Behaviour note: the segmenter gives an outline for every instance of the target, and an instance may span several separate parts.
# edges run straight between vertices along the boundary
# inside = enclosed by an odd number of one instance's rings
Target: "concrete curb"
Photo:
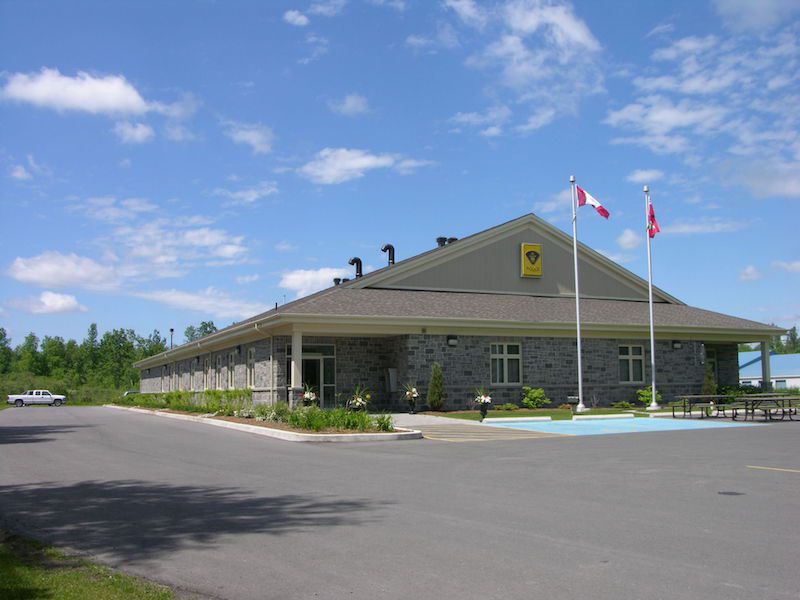
[[[333,442],[338,443],[357,442],[392,441],[419,439],[423,437],[421,431],[396,428],[394,433],[370,433],[336,434],[301,433],[216,419],[210,417],[179,414],[147,409],[109,405],[103,407],[185,421],[192,421],[214,426],[237,430],[282,440],[296,442]]]
[[[501,423],[508,422],[526,422],[533,421],[537,422],[548,421],[552,421],[551,417],[547,416],[548,417],[519,417],[487,418],[482,421],[483,424]]]
[[[631,418],[635,418],[635,415],[628,413],[624,414],[609,414],[587,415],[574,415],[573,418],[574,421],[583,420],[597,420],[610,419]]]

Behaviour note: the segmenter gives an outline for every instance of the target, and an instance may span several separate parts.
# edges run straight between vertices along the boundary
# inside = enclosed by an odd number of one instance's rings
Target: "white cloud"
[[[604,256],[609,259],[619,264],[623,264],[632,262],[636,257],[620,252],[612,252],[598,247],[597,251]]]
[[[738,278],[742,281],[753,281],[761,279],[762,275],[760,271],[753,265],[747,265],[740,273]]]
[[[654,182],[663,178],[664,174],[662,171],[655,169],[637,169],[626,176],[627,180],[634,183],[646,184]]]
[[[31,74],[17,73],[10,75],[2,91],[2,96],[7,99],[22,102],[59,111],[81,111],[97,114],[117,115],[122,114],[143,114],[149,110],[149,105],[134,87],[121,75],[96,76],[81,71],[74,77],[62,75],[57,69],[43,68],[40,72]]]
[[[569,214],[570,210],[569,208],[571,201],[571,193],[570,189],[565,189],[552,196],[549,200],[536,202],[533,208],[534,213],[543,214],[549,214],[558,213]]]
[[[485,10],[473,0],[444,0],[444,5],[454,11],[462,22],[470,26],[478,28],[482,28],[488,23],[488,16]]]
[[[247,205],[251,205],[262,198],[278,193],[278,188],[276,183],[272,181],[262,181],[255,186],[234,191],[222,188],[217,188],[213,191],[213,195],[225,197],[229,199],[232,204]]]
[[[22,165],[14,165],[9,171],[9,176],[19,181],[28,180],[32,178],[32,174]]]
[[[373,154],[368,151],[358,149],[338,148],[325,148],[316,154],[314,159],[298,169],[299,173],[315,183],[327,185],[337,184],[363,177],[370,170],[385,168],[394,168],[402,174],[408,174],[420,167],[430,165],[430,161],[413,159],[391,154]]]
[[[394,9],[401,12],[405,10],[406,6],[404,0],[366,0],[371,4],[377,6],[393,8]]]
[[[714,0],[714,4],[718,12],[728,26],[737,31],[753,31],[758,32],[768,30],[788,21],[794,13],[800,11],[800,4],[795,0]]]
[[[119,279],[113,268],[101,264],[88,257],[84,257],[74,254],[62,254],[56,251],[47,251],[33,257],[27,258],[17,257],[8,269],[7,274],[18,281],[42,287],[80,287],[92,289],[108,289],[117,287]]]
[[[12,302],[12,305],[17,308],[33,314],[53,314],[71,312],[85,312],[89,309],[79,303],[74,295],[62,294],[49,291],[45,291],[37,298],[30,298],[26,300],[16,301]]]
[[[310,50],[310,54],[307,56],[298,60],[297,62],[303,65],[307,65],[328,53],[329,47],[329,40],[326,38],[312,33],[306,35],[305,41]]]
[[[636,248],[643,242],[643,237],[633,230],[628,228],[623,231],[616,241],[619,246],[624,249],[629,250]]]
[[[139,198],[130,198],[119,201],[113,196],[91,197],[73,204],[68,208],[79,212],[93,219],[109,222],[129,222],[144,213],[151,213],[157,210],[158,206],[148,200]]]
[[[800,273],[800,261],[786,262],[788,261],[777,261],[773,263],[773,266],[787,271],[796,273]]]
[[[662,233],[677,234],[685,234],[689,235],[696,234],[730,233],[740,231],[748,225],[743,222],[731,221],[720,218],[704,218],[691,221],[680,222],[666,226],[661,227]]]
[[[265,311],[269,308],[261,303],[245,301],[235,298],[220,290],[210,287],[195,293],[172,289],[147,292],[137,292],[132,295],[137,297],[154,301],[176,309],[195,311],[222,319],[230,318],[237,319],[243,319]]]
[[[299,27],[304,27],[308,25],[310,21],[303,13],[297,10],[287,10],[283,16],[284,21],[292,25]]]
[[[406,46],[418,52],[423,51],[430,53],[435,53],[440,49],[453,49],[460,45],[457,32],[449,23],[443,22],[437,24],[436,34],[429,36],[413,34],[407,36],[405,42]]]
[[[252,283],[257,281],[260,279],[260,275],[256,274],[250,274],[252,275],[238,276],[235,279],[236,283],[242,285]]]
[[[488,125],[499,125],[507,121],[512,116],[512,112],[506,105],[499,105],[488,108],[484,113],[475,112],[459,112],[449,119],[450,122],[459,125],[467,125],[477,127],[482,127]]]
[[[645,36],[646,38],[665,35],[673,32],[675,28],[672,23],[662,23],[652,28]]]
[[[547,125],[552,122],[556,115],[556,110],[552,108],[543,108],[530,115],[525,123],[517,127],[517,130],[521,132],[531,132]]]
[[[355,116],[369,112],[370,108],[367,99],[361,95],[356,93],[352,93],[345,96],[342,100],[329,102],[329,108],[336,113],[345,116]]]
[[[265,154],[271,151],[274,138],[274,134],[270,128],[259,123],[246,123],[228,120],[223,122],[225,129],[225,134],[236,143],[250,146],[252,150],[255,154]]]
[[[185,126],[178,124],[168,124],[165,129],[165,137],[171,141],[180,142],[188,142],[197,141],[201,138]]]
[[[502,127],[496,125],[492,125],[484,129],[479,132],[481,136],[486,137],[497,137],[501,136],[503,132]]]
[[[800,198],[800,161],[783,161],[777,158],[770,161],[760,160],[735,161],[730,167],[732,180],[747,187],[756,198],[780,197],[791,198]]]
[[[132,164],[132,162],[130,158],[123,158],[125,159],[120,160],[118,164],[120,167],[125,168],[129,168]]]
[[[131,123],[127,121],[122,121],[115,124],[113,131],[123,143],[139,144],[149,142],[155,135],[153,128],[146,124],[142,123]]]
[[[275,249],[279,252],[288,252],[296,250],[297,246],[292,244],[287,241],[280,241],[275,245]]]
[[[333,278],[339,277],[340,278],[348,277],[351,273],[350,269],[326,267],[314,270],[309,270],[301,269],[285,272],[282,276],[278,286],[296,292],[296,297],[302,297],[331,286]]]
[[[323,0],[312,4],[307,11],[311,14],[328,17],[332,17],[337,15],[342,12],[347,3],[347,0]]]
[[[583,50],[593,52],[600,50],[600,45],[585,23],[575,15],[572,7],[566,4],[547,2],[540,0],[516,0],[507,4],[505,8],[505,16],[507,25],[513,30],[524,35],[530,35],[536,33],[540,30],[544,30],[548,39],[563,52],[570,53]]]

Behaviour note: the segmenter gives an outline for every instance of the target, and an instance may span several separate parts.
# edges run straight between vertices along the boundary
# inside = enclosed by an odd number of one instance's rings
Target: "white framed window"
[[[787,389],[787,380],[783,379],[785,380],[775,380],[775,384],[774,388],[777,390],[783,390]]]
[[[212,389],[212,381],[211,362],[209,358],[204,358],[204,390]]]
[[[255,373],[256,351],[256,347],[252,347],[248,349],[247,356],[247,388],[255,388]]]
[[[176,390],[183,391],[183,379],[182,381],[183,373],[183,363],[178,363],[176,373],[176,383],[177,381]]]
[[[161,392],[167,391],[168,385],[168,368],[166,365],[162,367],[161,378]]]
[[[235,352],[230,352],[228,356],[227,382],[228,389],[233,389],[235,382]]]
[[[492,343],[490,346],[490,367],[491,373],[490,380],[492,385],[519,385],[522,383],[521,372],[522,360],[520,343]]]
[[[222,355],[218,355],[216,358],[215,379],[215,387],[220,390],[223,389],[223,382],[221,377],[222,361]]]
[[[199,362],[199,359],[191,359],[190,363],[189,380],[189,384],[187,389],[190,391],[195,391],[195,380],[196,368]]]
[[[619,348],[619,379],[620,383],[644,383],[644,350],[642,345],[621,345]]]

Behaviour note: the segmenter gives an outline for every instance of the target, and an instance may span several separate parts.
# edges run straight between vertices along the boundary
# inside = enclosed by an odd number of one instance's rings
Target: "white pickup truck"
[[[66,402],[66,396],[54,394],[47,390],[27,390],[24,394],[14,395],[8,395],[7,404],[13,404],[18,407],[35,404],[44,404],[56,406],[60,406]]]

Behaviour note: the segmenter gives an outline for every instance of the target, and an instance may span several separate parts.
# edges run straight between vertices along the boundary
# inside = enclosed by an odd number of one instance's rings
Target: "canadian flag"
[[[651,239],[655,237],[656,234],[660,232],[660,228],[656,218],[652,201],[649,204],[648,225],[647,230],[648,228],[649,236]]]
[[[610,215],[609,211],[596,199],[580,187],[576,185],[579,206],[583,206],[587,204],[595,208],[598,213],[604,218],[608,219]]]

